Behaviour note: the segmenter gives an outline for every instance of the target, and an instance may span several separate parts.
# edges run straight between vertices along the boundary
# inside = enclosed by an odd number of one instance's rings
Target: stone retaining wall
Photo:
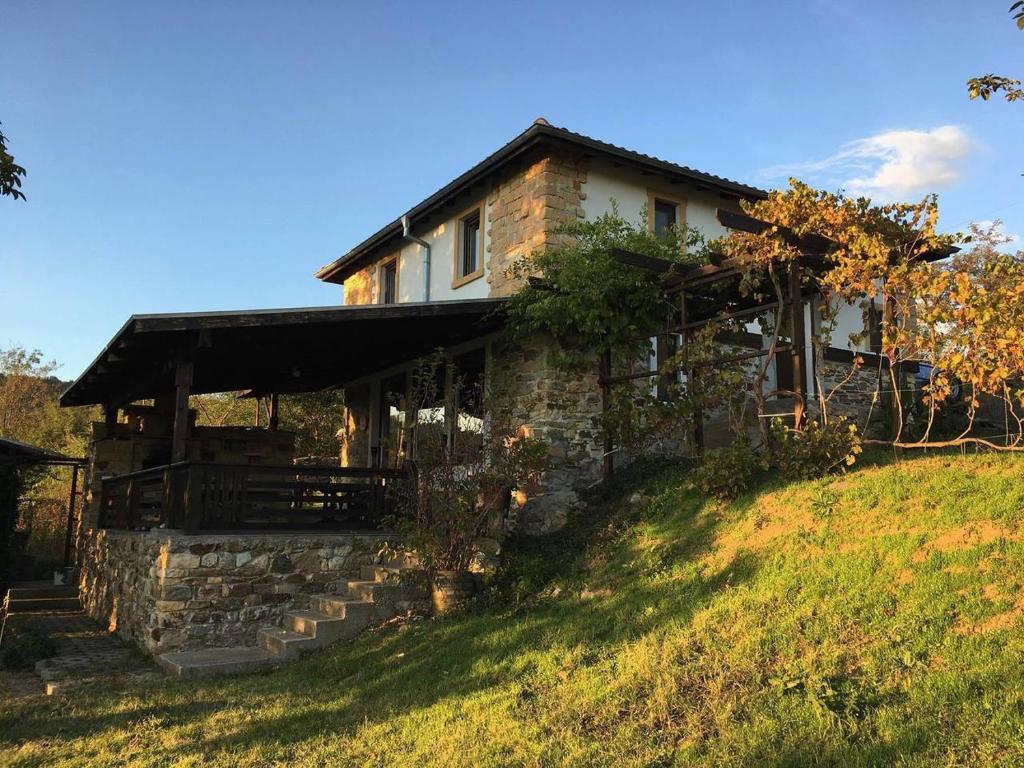
[[[150,654],[215,646],[254,645],[259,627],[278,625],[285,611],[307,608],[310,594],[342,592],[347,580],[359,578],[360,566],[371,563],[379,542],[388,536],[316,533],[212,535],[189,536],[173,531],[140,532],[91,530],[82,537],[80,595],[87,613]]]

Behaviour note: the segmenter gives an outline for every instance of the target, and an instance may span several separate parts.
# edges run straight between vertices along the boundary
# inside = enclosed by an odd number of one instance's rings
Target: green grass
[[[370,635],[267,674],[192,683],[168,681],[67,697],[0,704],[0,763],[15,765],[433,765],[456,766],[509,765],[1024,765],[1024,645],[1018,620],[1024,609],[1024,461],[1013,457],[956,455],[889,463],[870,459],[842,479],[765,487],[721,509],[697,497],[680,466],[635,472],[604,495],[570,531],[511,552],[512,566],[490,599],[468,614]],[[627,501],[637,487],[646,495],[638,504]]]

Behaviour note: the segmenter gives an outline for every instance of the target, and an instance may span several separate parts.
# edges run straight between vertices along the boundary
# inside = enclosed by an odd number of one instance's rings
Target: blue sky
[[[964,83],[969,76],[990,72],[1024,77],[1024,38],[1007,15],[1008,1],[802,2],[544,3],[142,2],[64,2],[0,0],[5,42],[0,48],[0,121],[16,159],[27,168],[27,204],[0,199],[0,343],[39,348],[62,363],[61,377],[76,377],[131,313],[333,304],[341,289],[315,281],[312,273],[523,130],[539,114],[560,126],[731,178],[767,186],[783,183],[789,171],[831,189],[843,186],[880,197],[939,192],[944,226],[958,230],[973,220],[1003,219],[1007,233],[1024,235],[1024,104],[968,102]]]

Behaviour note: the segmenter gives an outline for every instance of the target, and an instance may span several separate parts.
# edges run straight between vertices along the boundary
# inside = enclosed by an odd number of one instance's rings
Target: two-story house
[[[510,342],[502,334],[501,304],[520,287],[508,267],[557,239],[563,222],[597,217],[615,207],[628,220],[645,215],[651,230],[686,224],[714,239],[736,223],[742,201],[763,198],[762,190],[573,133],[538,120],[497,151],[315,274],[341,288],[344,306],[132,316],[62,396],[63,406],[101,404],[106,418],[94,426],[77,538],[83,602],[90,613],[155,654],[238,643],[241,659],[259,642],[276,652],[289,645],[321,642],[310,635],[310,594],[338,591],[365,569],[391,497],[388,490],[409,447],[400,445],[403,424],[426,422],[448,431],[449,440],[470,439],[481,423],[481,389],[498,380],[519,406],[522,423],[550,445],[552,464],[540,493],[534,493],[518,515],[522,527],[535,533],[560,526],[579,489],[600,479],[608,453],[600,435],[601,389],[598,372],[572,377],[554,362],[555,346],[544,337]],[[344,386],[346,406],[340,460],[315,465],[295,460],[293,435],[278,428],[278,396]],[[188,398],[197,394],[240,391],[266,402],[269,417],[256,428],[198,426]],[[413,403],[410,397],[418,361],[440,348],[453,364],[438,385],[436,403]],[[864,342],[844,338],[865,328],[861,307],[841,307],[841,329],[827,353],[845,365]],[[794,354],[811,346],[820,297],[801,295],[798,312],[809,332],[804,344],[790,343]],[[825,372],[795,365],[780,367],[769,387],[781,386],[784,373],[800,371],[808,394]],[[870,404],[871,381],[855,388],[867,400],[846,403],[855,412]],[[766,343],[751,325],[741,342],[758,350]]]

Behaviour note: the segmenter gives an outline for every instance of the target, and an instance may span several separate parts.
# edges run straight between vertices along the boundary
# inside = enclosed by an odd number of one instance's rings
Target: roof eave
[[[753,200],[767,197],[767,191],[721,178],[580,135],[570,131],[543,123],[534,123],[528,129],[466,172],[408,211],[405,215],[412,222],[483,176],[493,172],[513,157],[544,141],[554,141],[604,155],[646,170],[681,176],[722,193]],[[368,253],[402,232],[402,217],[399,217],[339,258],[315,271],[314,276],[322,281],[337,284],[343,283],[359,260]]]

